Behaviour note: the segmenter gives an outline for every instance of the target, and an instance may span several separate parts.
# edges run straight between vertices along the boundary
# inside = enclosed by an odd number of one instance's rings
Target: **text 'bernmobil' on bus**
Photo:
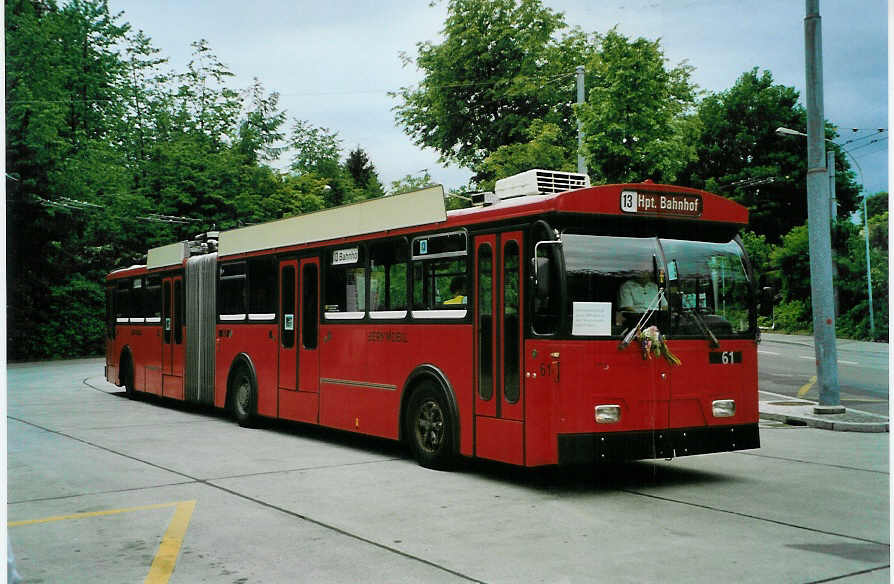
[[[445,212],[442,186],[223,232],[149,250],[146,264],[117,270],[107,276],[107,379],[134,395],[141,392],[228,409],[243,426],[260,417],[293,420],[408,442],[419,463],[442,468],[459,455],[528,466],[644,458],[664,458],[758,447],[757,302],[751,266],[737,233],[749,220],[744,206],[701,190],[650,183],[591,186],[586,175],[535,169],[497,182],[494,193],[476,193],[473,208]]]

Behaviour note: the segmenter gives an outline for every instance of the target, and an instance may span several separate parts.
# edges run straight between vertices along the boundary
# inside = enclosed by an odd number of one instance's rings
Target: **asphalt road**
[[[261,582],[759,582],[864,584],[890,581],[888,435],[825,431],[762,421],[760,450],[587,468],[528,471],[472,461],[447,474],[417,467],[400,444],[305,426],[273,423],[257,429],[241,429],[221,413],[150,401],[129,401],[102,380],[102,360],[11,365],[8,372],[8,530],[25,582],[218,582],[230,584]]]
[[[836,344],[838,355],[838,366],[841,404],[847,407],[878,414],[889,415],[889,345],[885,343],[871,343],[840,340]],[[765,334],[758,349],[759,387],[761,391],[816,401],[819,397],[815,378],[816,372],[813,338],[788,335]]]

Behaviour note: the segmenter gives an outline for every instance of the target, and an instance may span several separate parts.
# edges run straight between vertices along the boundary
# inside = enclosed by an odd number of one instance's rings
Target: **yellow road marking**
[[[797,395],[800,398],[807,394],[808,392],[816,382],[818,377],[812,376],[809,381],[800,388]]]
[[[162,540],[151,566],[150,571],[143,584],[166,584],[173,572],[182,542],[189,524],[196,502],[192,500],[178,503],[174,515]]]
[[[37,519],[9,522],[7,526],[12,527],[66,520],[112,515],[136,511],[162,508],[175,506],[179,504],[174,502],[127,508],[111,510],[99,511],[49,517]]]
[[[182,542],[196,504],[195,500],[187,501],[157,504],[119,509],[53,516],[37,519],[8,522],[8,527],[13,527],[45,523],[66,520],[106,516],[138,511],[164,508],[177,506],[174,515],[163,537],[146,578],[143,584],[166,584],[173,572]]]

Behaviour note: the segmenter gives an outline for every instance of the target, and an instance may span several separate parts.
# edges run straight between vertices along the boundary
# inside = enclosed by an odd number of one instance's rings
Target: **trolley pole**
[[[840,391],[838,377],[830,234],[830,210],[829,187],[824,144],[825,136],[823,102],[821,19],[819,11],[819,0],[806,0],[805,33],[806,86],[808,147],[807,166],[808,227],[815,355],[817,368],[817,382],[819,389],[819,406],[814,410],[818,413],[839,413],[845,410],[840,404]]]
[[[587,174],[587,166],[582,152],[583,140],[583,136],[582,123],[578,115],[577,127],[578,129],[578,145],[577,168],[578,172],[582,174]],[[581,105],[585,102],[584,79],[584,72],[585,70],[583,66],[576,66],[576,72],[577,104]]]

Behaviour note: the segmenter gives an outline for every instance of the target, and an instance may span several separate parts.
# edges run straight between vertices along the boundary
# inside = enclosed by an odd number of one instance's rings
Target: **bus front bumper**
[[[558,435],[558,452],[559,464],[576,464],[594,462],[646,459],[667,459],[683,456],[758,448],[760,444],[758,423],[729,426],[719,426],[688,428],[679,428],[645,431],[594,433]]]

